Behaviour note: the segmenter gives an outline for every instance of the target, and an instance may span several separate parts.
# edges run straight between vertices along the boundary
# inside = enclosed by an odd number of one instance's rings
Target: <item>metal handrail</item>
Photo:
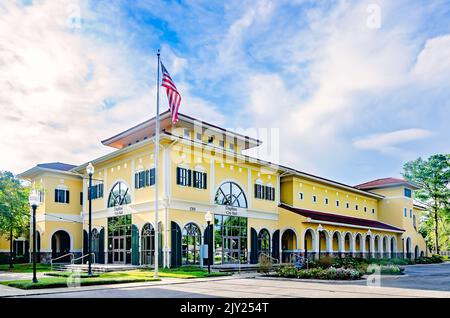
[[[278,259],[271,256],[265,253],[260,253],[260,256],[262,256],[262,255],[268,258],[273,262],[271,263],[279,264],[279,260]]]
[[[237,261],[238,267],[238,271],[240,275],[240,268],[241,262],[240,258],[238,259],[234,257],[231,254],[230,256],[230,252],[224,252],[220,250],[221,251],[215,251],[214,257],[215,256],[218,254],[220,254],[223,258],[223,256],[227,256],[230,259],[234,261]]]
[[[306,265],[307,270],[309,266],[309,258],[302,256],[301,255],[301,254],[297,252],[298,253],[291,253],[290,255],[291,263],[294,264],[296,263],[297,259],[301,259]]]
[[[52,271],[53,266],[53,262],[56,260],[61,259],[68,256],[71,256],[71,262],[72,262],[74,255],[73,253],[68,253],[66,254],[61,256],[50,260],[51,270]]]
[[[91,262],[95,264],[95,253],[93,252],[90,254],[86,254],[78,258],[74,259],[72,259],[71,264],[74,264],[76,260],[77,261],[81,259],[84,259],[86,256],[93,255],[93,262]]]

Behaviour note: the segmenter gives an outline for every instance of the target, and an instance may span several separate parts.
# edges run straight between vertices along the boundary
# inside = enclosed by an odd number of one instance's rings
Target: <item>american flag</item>
[[[161,86],[166,88],[166,92],[169,103],[169,108],[171,112],[172,118],[172,122],[175,123],[178,121],[178,112],[181,102],[181,96],[168,72],[164,66],[161,61],[162,75],[162,82]]]

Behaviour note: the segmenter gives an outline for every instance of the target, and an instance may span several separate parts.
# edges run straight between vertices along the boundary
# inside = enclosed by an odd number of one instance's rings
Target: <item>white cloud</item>
[[[398,145],[408,142],[420,140],[428,138],[434,134],[432,132],[424,129],[419,129],[415,128],[413,129],[408,129],[393,131],[391,132],[374,134],[355,140],[353,144],[356,148],[364,150],[373,150],[378,151],[382,153],[391,153],[395,152],[399,149]]]
[[[417,57],[417,61],[412,70],[412,74],[417,80],[427,84],[439,82],[448,84],[450,77],[450,34],[440,36],[427,40],[423,49]]]

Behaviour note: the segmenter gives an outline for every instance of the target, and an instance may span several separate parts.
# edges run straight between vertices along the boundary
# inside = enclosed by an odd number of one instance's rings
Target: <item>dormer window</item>
[[[196,134],[196,139],[200,141],[202,140],[202,134],[198,132]]]
[[[222,140],[219,141],[219,146],[223,148],[224,146],[224,141]]]
[[[214,140],[214,136],[210,136],[209,138],[208,136],[208,144],[212,144]]]
[[[412,198],[412,190],[408,188],[404,188],[404,196],[408,198]]]
[[[229,149],[233,151],[234,151],[235,147],[233,143],[230,143],[229,145]]]
[[[190,130],[188,129],[184,129],[184,137],[189,138],[190,138]]]
[[[60,188],[56,188],[58,189],[55,189],[55,202],[60,203],[69,203],[69,191],[65,189]]]

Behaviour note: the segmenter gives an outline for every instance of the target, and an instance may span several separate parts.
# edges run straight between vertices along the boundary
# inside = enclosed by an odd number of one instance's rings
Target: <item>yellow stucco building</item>
[[[317,257],[318,253],[338,256],[351,255],[357,257],[416,257],[426,254],[425,240],[417,231],[421,208],[413,203],[415,186],[403,180],[390,178],[377,180],[357,186],[351,186],[246,156],[241,151],[259,146],[261,141],[235,133],[180,113],[178,124],[172,125],[169,112],[161,113],[160,156],[155,159],[155,118],[151,119],[103,141],[103,145],[115,148],[113,152],[91,161],[95,168],[91,193],[92,199],[93,248],[96,263],[150,265],[154,263],[155,238],[154,234],[155,160],[159,160],[159,252],[159,264],[166,266],[177,266],[185,264],[206,264],[210,259],[215,265],[234,263],[256,263],[261,252],[283,262],[289,262],[296,256]],[[89,161],[79,167],[60,163],[41,164],[20,174],[20,178],[28,180],[40,193],[41,203],[37,211],[37,245],[42,262],[68,254],[75,258],[87,253],[88,230],[88,178],[85,169]],[[208,229],[205,218],[207,210],[213,214],[213,223]],[[207,255],[201,247],[208,243]]]

